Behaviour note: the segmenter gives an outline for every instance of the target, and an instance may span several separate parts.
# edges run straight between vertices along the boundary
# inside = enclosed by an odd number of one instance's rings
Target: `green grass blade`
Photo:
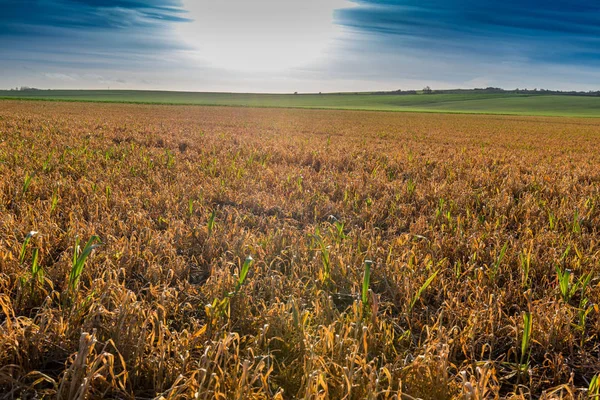
[[[235,293],[237,293],[243,284],[244,284],[248,274],[250,267],[253,263],[254,261],[252,257],[253,256],[248,256],[242,266],[238,280],[237,285],[236,283]]]
[[[591,380],[588,390],[588,398],[591,399],[600,399],[600,375],[595,375]]]
[[[210,237],[211,236],[215,226],[216,210],[213,210],[211,214],[207,223],[208,236]]]
[[[437,275],[441,270],[439,269],[433,273],[425,282],[419,289],[418,291],[411,302],[409,310],[411,312],[414,307],[414,306],[421,296],[423,292],[427,289],[436,277]]]
[[[570,280],[571,272],[568,268],[562,271],[560,267],[556,265],[557,280],[558,278],[560,292],[562,297],[565,302],[569,302],[571,296],[570,287],[569,289],[570,284]]]
[[[24,241],[21,247],[21,249],[19,257],[20,264],[23,264],[25,257],[26,249],[28,244],[33,236],[34,236],[39,232],[35,231],[30,231],[26,236]]]
[[[34,279],[37,279],[40,271],[40,267],[38,262],[39,260],[39,248],[38,250],[37,248],[33,250],[32,265],[31,270],[31,274]]]
[[[530,344],[532,328],[532,318],[530,312],[525,312],[523,315],[523,331],[521,345],[521,359],[520,364],[523,365],[525,360],[525,356],[528,352]]]
[[[22,189],[22,193],[25,194],[28,190],[30,186],[32,181],[33,175],[29,175],[28,172],[25,177]]]
[[[101,243],[99,237],[94,235],[89,239],[81,253],[79,253],[78,247],[79,239],[76,240],[74,255],[74,260],[71,271],[69,277],[69,286],[71,290],[75,290],[79,282],[86,260],[89,256],[93,250],[99,246],[99,244],[95,244],[95,242]]]
[[[361,295],[363,305],[367,305],[368,303],[368,294],[370,283],[371,265],[372,267],[373,262],[370,260],[365,260],[365,266],[363,279],[362,290],[362,297]]]

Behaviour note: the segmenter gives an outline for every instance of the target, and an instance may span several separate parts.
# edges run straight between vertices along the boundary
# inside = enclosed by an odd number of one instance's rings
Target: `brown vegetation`
[[[9,102],[0,102],[0,390],[5,398],[90,399],[94,398],[379,399],[585,398],[596,390],[592,381],[599,370],[600,290],[600,120],[364,112]]]

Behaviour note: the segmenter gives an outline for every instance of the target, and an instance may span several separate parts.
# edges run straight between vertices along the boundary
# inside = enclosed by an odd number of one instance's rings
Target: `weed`
[[[582,232],[581,228],[579,212],[577,209],[574,212],[572,227],[572,232],[576,234],[580,234]]]
[[[194,211],[194,203],[193,199],[189,199],[188,202],[188,216],[191,217],[193,215]]]
[[[490,277],[493,281],[497,276],[499,272],[500,268],[500,267],[506,254],[509,242],[508,244],[508,240],[503,246],[500,251],[494,263],[493,263],[491,272]]]
[[[532,254],[531,250],[523,251],[523,252],[519,253],[519,258],[521,273],[521,280],[523,289],[529,287],[529,275],[531,268],[531,260]]]
[[[242,266],[234,292],[236,294],[237,294],[244,283],[246,279],[251,266],[252,265],[254,261],[252,257],[248,256],[245,260]]]
[[[555,215],[552,211],[548,210],[548,222],[550,230],[555,230],[557,225],[557,223]]]
[[[600,397],[600,375],[594,375],[594,376],[591,381],[588,388],[588,397],[590,400],[595,399],[599,399]]]
[[[365,260],[364,267],[363,281],[362,285],[361,298],[363,305],[363,307],[367,307],[369,303],[369,291],[370,283],[371,269],[373,262],[370,260]]]
[[[321,280],[325,283],[329,282],[331,278],[330,250],[330,247],[326,245],[322,237],[317,234],[314,236],[318,244],[320,250],[322,265]]]
[[[44,278],[43,268],[39,264],[39,249],[35,248],[33,251],[31,271],[31,276],[33,280],[39,282],[37,283],[43,284]]]
[[[533,325],[532,317],[530,312],[524,312],[523,315],[523,329],[521,341],[520,371],[526,370],[529,364],[530,354],[530,346],[532,330],[532,323]]]
[[[336,239],[338,243],[347,238],[346,234],[344,232],[344,223],[340,221],[336,220],[332,223],[335,228],[336,235]]]
[[[407,182],[406,187],[407,193],[410,197],[414,196],[416,189],[416,183],[411,179],[410,178]]]
[[[254,261],[251,256],[247,256],[241,268],[234,290],[225,294],[222,298],[214,298],[212,303],[205,306],[205,311],[211,322],[211,326],[216,326],[222,318],[230,319],[230,303],[232,298],[238,295],[247,278],[250,268]]]
[[[417,292],[414,296],[410,304],[409,311],[412,311],[416,303],[419,299],[425,290],[429,287],[440,271],[440,269],[438,269],[428,277],[428,278],[419,288]]]
[[[20,264],[23,264],[25,258],[27,247],[32,237],[33,237],[39,233],[36,231],[30,231],[26,236],[23,243],[22,244],[19,256],[19,260]]]
[[[74,248],[71,269],[69,276],[69,289],[73,294],[76,291],[84,268],[85,262],[94,249],[99,246],[100,240],[98,236],[92,236],[85,245],[83,249],[84,250],[80,249],[79,242],[79,238],[77,238]]]
[[[211,237],[214,229],[215,228],[216,210],[213,210],[210,215],[207,223],[207,227],[208,237]]]
[[[23,184],[22,189],[22,194],[26,194],[32,182],[33,176],[28,173],[26,173]]]

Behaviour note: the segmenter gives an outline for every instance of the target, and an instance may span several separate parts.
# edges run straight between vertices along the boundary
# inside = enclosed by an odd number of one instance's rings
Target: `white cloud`
[[[69,74],[46,72],[48,73],[43,73],[43,76],[48,79],[53,80],[67,82],[72,82],[77,80],[75,77]]]

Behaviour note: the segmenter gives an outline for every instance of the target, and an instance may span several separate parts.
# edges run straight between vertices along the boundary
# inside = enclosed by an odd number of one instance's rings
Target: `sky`
[[[588,0],[232,0],[0,0],[0,89],[22,86],[59,89],[129,89],[240,92],[318,92],[417,89],[427,86],[437,89],[489,87],[572,90],[600,90],[600,0]]]

